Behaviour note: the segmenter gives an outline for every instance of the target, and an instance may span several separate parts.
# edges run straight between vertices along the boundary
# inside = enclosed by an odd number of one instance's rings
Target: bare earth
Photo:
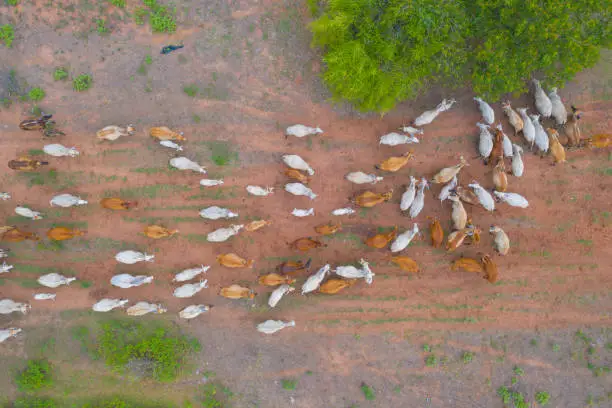
[[[430,178],[437,170],[457,163],[461,154],[471,162],[459,175],[462,185],[474,180],[491,189],[491,171],[476,158],[478,110],[469,91],[435,91],[384,116],[362,115],[327,101],[329,95],[318,78],[321,57],[309,48],[308,10],[289,1],[220,1],[181,2],[177,34],[152,36],[149,26],[136,26],[115,9],[63,1],[64,7],[34,0],[32,5],[0,8],[0,23],[13,22],[17,29],[13,49],[0,48],[0,97],[4,96],[10,68],[31,86],[41,86],[48,94],[39,107],[53,114],[66,136],[53,141],[18,128],[33,104],[20,102],[0,111],[0,191],[9,191],[13,198],[0,204],[4,224],[38,233],[44,241],[7,244],[15,269],[1,278],[0,297],[34,303],[29,316],[0,316],[0,327],[23,326],[26,335],[0,345],[0,361],[13,365],[30,355],[32,345],[51,335],[59,338],[75,320],[91,318],[84,311],[103,296],[160,302],[170,308],[168,317],[201,339],[204,349],[197,364],[201,372],[211,370],[236,393],[230,400],[235,407],[423,407],[502,407],[496,388],[509,382],[515,364],[526,369],[521,385],[532,402],[535,391],[548,390],[552,407],[584,407],[592,395],[594,403],[609,407],[610,375],[595,377],[586,365],[584,347],[573,335],[578,328],[586,328],[596,342],[599,366],[611,365],[610,334],[612,307],[611,186],[612,154],[609,150],[569,150],[567,164],[552,166],[552,160],[526,152],[524,177],[509,177],[509,190],[526,196],[531,204],[527,210],[500,204],[492,215],[478,207],[465,206],[476,224],[484,230],[480,246],[466,246],[450,256],[429,246],[426,216],[437,216],[448,234],[450,227],[450,203],[440,204],[436,184],[427,194],[425,208],[416,220],[426,236],[404,252],[418,262],[422,272],[409,275],[388,262],[389,251],[366,247],[363,240],[380,228],[411,228],[413,221],[400,213],[398,202],[410,175]],[[455,97],[459,102],[427,127],[410,165],[369,189],[379,192],[395,189],[392,201],[341,219],[343,231],[324,240],[328,246],[300,255],[286,244],[298,238],[317,235],[312,227],[332,220],[331,209],[347,206],[349,197],[364,189],[343,180],[349,171],[375,172],[374,164],[405,152],[407,147],[379,147],[377,139],[436,105],[445,96]],[[314,270],[326,263],[341,265],[367,259],[376,275],[370,287],[361,282],[336,296],[290,294],[272,311],[266,305],[269,288],[257,286],[257,275],[272,271],[280,262],[311,257]],[[581,125],[585,136],[610,132],[610,53],[604,53],[600,65],[581,74],[560,93],[567,107],[572,103],[585,111]],[[509,235],[512,247],[507,257],[494,256],[501,278],[494,286],[474,274],[450,271],[448,264],[460,254],[494,253],[487,227],[499,224]],[[165,125],[185,133],[184,155],[209,168],[208,178],[224,178],[224,187],[200,188],[198,174],[169,170],[167,162],[175,153],[158,145],[147,135],[150,127]],[[258,218],[272,220],[273,225],[252,233],[243,233],[223,244],[206,243],[206,234],[230,222],[203,220],[197,211],[214,204],[239,212],[239,223]],[[37,154],[47,142],[76,147],[82,154],[77,158],[45,157],[56,176],[43,169],[44,183],[7,169],[5,162],[23,154]],[[281,154],[299,154],[317,171],[310,186],[319,197],[314,201],[284,193]],[[172,298],[174,273],[200,264],[213,265],[206,276],[210,286],[189,300]],[[58,289],[56,302],[33,302],[37,276],[55,269],[86,283]],[[72,75],[92,73],[95,85],[84,93],[73,92],[70,81],[53,82],[53,69],[67,66]],[[74,226],[87,231],[86,236],[55,247],[46,240],[45,231],[52,225]],[[127,290],[110,287],[110,277],[123,273],[155,275],[154,284]],[[235,283],[251,286],[260,294],[252,301],[231,301],[216,295],[220,288]],[[95,132],[108,124],[137,127],[136,135],[113,142],[97,142]],[[118,265],[113,255],[123,248],[155,253],[155,263]],[[296,321],[296,327],[268,337],[256,333],[254,325],[269,318]],[[253,269],[226,269],[215,263],[215,256],[229,251],[256,261]],[[126,212],[102,210],[98,200],[110,194],[139,201],[139,208]],[[284,138],[284,127],[296,123],[320,126],[326,133],[302,140]],[[190,324],[178,321],[177,310],[197,303],[214,304],[214,310]],[[69,209],[50,208],[51,196],[66,192],[88,199],[91,205]],[[144,226],[154,223],[181,230],[175,238],[155,241],[142,236]],[[246,195],[246,184],[275,186],[275,194],[265,199]],[[40,222],[20,218],[12,211],[18,203],[44,213]],[[103,37],[92,31],[91,18],[117,14],[106,22],[112,33]],[[16,393],[8,373],[0,375],[0,395],[12,398]],[[426,368],[424,344],[433,345],[440,364]],[[180,390],[200,377],[164,391],[164,397],[182,401]],[[292,208],[315,208],[316,216],[298,219],[290,215]],[[367,402],[358,388],[364,381],[376,390],[376,400]],[[283,390],[278,381],[285,378],[300,379],[295,391]],[[160,56],[162,46],[183,41],[186,48]],[[181,89],[195,83],[201,94],[191,99]],[[530,96],[512,100],[515,107],[533,105]],[[476,354],[473,362],[465,365],[460,357],[465,350]],[[497,103],[496,115],[512,133]],[[84,371],[93,369],[82,355]],[[219,155],[230,163],[216,165]],[[65,351],[64,362],[76,358]],[[143,62],[151,54],[152,65]]]

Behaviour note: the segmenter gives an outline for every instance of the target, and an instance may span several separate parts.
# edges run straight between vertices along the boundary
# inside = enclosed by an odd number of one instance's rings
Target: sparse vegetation
[[[126,0],[110,0],[111,4],[115,6],[120,8],[124,8],[126,5]]]
[[[59,81],[64,80],[68,78],[69,74],[66,68],[62,67],[57,67],[54,72],[53,77],[55,81]]]
[[[29,91],[28,96],[31,101],[37,102],[43,99],[46,95],[45,91],[41,88],[40,87],[36,87],[34,88],[33,88]]]
[[[7,4],[12,6],[16,6],[19,2],[19,0],[6,0]]]
[[[430,354],[432,355],[427,356],[425,360],[425,362],[426,366],[432,368],[432,367],[436,367],[438,364],[438,360],[435,354]]]
[[[80,92],[84,91],[88,89],[92,86],[93,82],[93,79],[91,75],[87,74],[81,74],[74,78],[73,81],[73,86],[74,90]]]
[[[17,375],[15,379],[15,382],[19,390],[23,392],[27,392],[36,391],[48,387],[53,384],[52,375],[52,371],[50,363],[46,360],[29,360],[26,368]]]
[[[361,389],[364,395],[365,399],[371,401],[375,399],[375,393],[373,389],[369,386],[367,384],[363,383],[361,386]]]
[[[7,48],[11,48],[13,40],[14,40],[14,30],[13,26],[9,24],[5,24],[5,25],[0,26],[0,43],[3,43]]]
[[[93,350],[95,356],[101,359],[114,370],[122,372],[130,368],[130,365],[138,365],[143,374],[161,382],[173,381],[179,375],[188,355],[195,351],[199,351],[200,346],[197,340],[188,338],[162,325],[147,325],[128,321],[114,320],[102,324],[99,329],[92,337],[88,337],[81,333],[79,337],[86,349]]]

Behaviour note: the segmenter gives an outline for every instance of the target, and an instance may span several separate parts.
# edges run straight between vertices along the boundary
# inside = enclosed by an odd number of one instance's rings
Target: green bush
[[[12,25],[8,24],[0,26],[0,42],[4,43],[4,44],[7,48],[11,48],[13,40],[14,40],[14,29]]]
[[[12,6],[16,6],[19,2],[19,0],[7,0],[7,4]]]
[[[126,5],[126,0],[110,0],[111,4],[112,4],[117,7],[124,8]]]
[[[493,101],[510,92],[524,92],[527,88],[526,80],[536,73],[545,80],[548,87],[561,85],[581,70],[594,64],[598,60],[600,48],[611,45],[609,14],[604,2],[588,0],[547,0],[526,3],[521,0],[328,0],[320,3],[322,13],[310,26],[313,33],[313,45],[322,48],[325,67],[323,78],[330,89],[334,100],[347,100],[363,111],[387,112],[402,100],[413,97],[435,83],[459,87],[469,82],[476,93]]]
[[[139,323],[120,321],[112,321],[102,325],[101,330],[96,339],[97,343],[97,354],[109,366],[116,370],[123,371],[130,361],[137,360],[144,361],[151,365],[151,376],[158,381],[165,382],[174,380],[179,374],[181,367],[186,361],[187,356],[193,351],[199,350],[200,346],[197,341],[191,341],[185,337],[171,332],[164,327],[148,328]]]
[[[35,391],[50,386],[52,383],[52,372],[50,363],[46,360],[29,360],[25,369],[16,376],[15,381],[19,390],[23,392]]]
[[[28,397],[22,397],[14,401],[12,405],[13,408],[55,408],[59,405],[53,400],[48,398]]]
[[[74,90],[80,92],[84,91],[88,89],[92,86],[93,82],[93,79],[91,75],[87,74],[80,74],[80,75],[73,79],[73,86]]]
[[[29,99],[35,102],[42,100],[46,95],[45,91],[41,88],[39,87],[35,87],[30,90],[28,94]]]
[[[550,401],[550,395],[549,393],[544,391],[545,392],[537,392],[535,397],[536,401],[538,404],[543,406],[547,405]]]
[[[57,81],[64,80],[68,78],[69,74],[66,68],[60,67],[59,67],[55,69],[53,76],[54,80]]]

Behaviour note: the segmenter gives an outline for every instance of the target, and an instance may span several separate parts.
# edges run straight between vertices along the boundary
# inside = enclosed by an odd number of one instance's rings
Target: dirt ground
[[[556,408],[609,403],[610,377],[595,377],[585,364],[584,348],[574,335],[578,328],[590,328],[603,366],[609,366],[612,301],[610,195],[612,164],[611,150],[572,150],[565,165],[551,166],[552,159],[525,153],[525,176],[509,179],[509,190],[528,197],[530,208],[521,209],[499,204],[494,213],[467,205],[472,221],[485,231],[478,247],[466,246],[453,256],[432,248],[427,240],[428,216],[438,216],[447,234],[450,228],[450,204],[437,201],[440,186],[433,185],[426,197],[425,208],[414,221],[400,213],[398,202],[410,175],[428,178],[463,155],[471,164],[459,174],[462,185],[474,180],[491,189],[491,172],[476,156],[478,110],[468,90],[436,90],[383,116],[364,115],[328,102],[329,95],[319,80],[320,56],[309,47],[308,10],[289,1],[183,1],[178,8],[178,31],[171,35],[151,35],[149,25],[135,26],[127,14],[106,3],[31,1],[16,7],[0,6],[0,23],[12,23],[17,28],[13,49],[0,48],[0,98],[9,95],[8,73],[13,69],[24,90],[40,85],[47,93],[39,108],[54,115],[66,136],[53,141],[17,127],[34,105],[23,101],[0,110],[0,164],[25,153],[50,160],[50,167],[37,174],[17,174],[2,164],[0,191],[11,192],[12,200],[0,203],[3,222],[41,235],[42,242],[2,243],[15,269],[1,277],[0,296],[34,304],[28,317],[0,317],[0,327],[18,325],[25,330],[24,338],[0,345],[0,360],[28,356],[28,330],[41,325],[53,333],[68,326],[73,318],[92,318],[80,312],[104,296],[164,303],[172,320],[185,305],[204,303],[216,306],[210,313],[189,324],[178,322],[203,341],[202,370],[212,369],[236,392],[231,403],[238,407],[342,407],[357,406],[502,407],[496,388],[509,382],[514,364],[525,368],[525,392],[547,389]],[[328,245],[304,255],[291,250],[287,243],[301,237],[316,235],[313,226],[333,220],[331,209],[345,206],[360,187],[343,180],[348,171],[375,172],[374,165],[409,148],[379,146],[378,138],[436,105],[442,97],[456,97],[457,104],[426,127],[409,165],[368,189],[378,192],[394,190],[392,201],[341,219],[343,232],[322,239]],[[272,311],[266,306],[269,289],[257,285],[257,277],[284,261],[312,258],[314,270],[326,263],[341,265],[367,259],[376,275],[371,286],[361,282],[335,296],[290,294]],[[566,105],[574,104],[584,111],[581,127],[585,135],[610,132],[611,53],[605,52],[599,64],[559,91]],[[363,240],[381,228],[409,228],[417,221],[426,236],[403,252],[418,262],[422,272],[410,275],[388,263],[389,251],[367,248]],[[494,253],[488,226],[500,225],[510,237],[512,247],[507,257],[493,256],[501,275],[494,285],[473,274],[449,271],[449,263],[460,254]],[[201,188],[199,174],[168,169],[168,160],[176,154],[156,144],[146,131],[162,124],[185,133],[184,155],[207,167],[210,178],[224,178],[223,187]],[[206,243],[206,234],[230,222],[203,220],[197,211],[216,204],[240,213],[239,223],[258,218],[271,220],[273,225],[252,233],[242,233],[225,243]],[[284,193],[281,154],[300,154],[316,171],[310,186],[318,196],[314,201]],[[213,266],[206,276],[210,286],[189,300],[172,298],[174,273],[201,264]],[[33,302],[37,276],[54,270],[79,278],[72,286],[58,289],[56,302]],[[110,277],[123,272],[156,276],[153,284],[128,290],[111,287]],[[73,92],[70,81],[53,81],[55,67],[67,67],[72,76],[89,72],[95,81],[91,90]],[[55,245],[46,240],[45,231],[51,226],[73,226],[87,231],[86,237]],[[137,134],[114,142],[97,142],[94,132],[109,124],[137,126]],[[155,253],[155,263],[118,266],[113,254],[125,248]],[[259,293],[253,301],[231,301],[216,295],[220,288],[235,283],[251,286]],[[258,336],[253,326],[270,318],[296,321],[296,326],[271,337]],[[305,140],[284,138],[283,128],[295,123],[320,126],[326,133]],[[138,200],[138,209],[120,213],[102,209],[97,202],[106,195]],[[254,268],[233,270],[218,266],[214,257],[229,251],[255,261]],[[89,200],[91,205],[69,209],[50,208],[49,199],[58,193],[72,193]],[[49,142],[76,147],[82,154],[77,158],[45,157],[40,149]],[[154,223],[181,230],[171,239],[154,241],[141,234],[144,226]],[[246,195],[246,184],[275,186],[275,194],[264,199]],[[13,214],[18,203],[42,212],[45,219],[31,222]],[[427,368],[422,344],[435,345],[433,353],[447,359]],[[366,401],[358,388],[365,381],[378,392],[375,401]],[[315,208],[316,216],[298,219],[290,215],[292,208]],[[278,381],[290,377],[301,378],[295,391],[283,390]],[[0,395],[14,396],[10,378],[0,378]],[[92,21],[105,17],[110,33],[99,36]],[[186,48],[160,56],[161,46],[181,42]],[[531,97],[512,98],[514,107],[532,106]],[[494,107],[508,134],[512,133],[498,103]],[[477,354],[472,364],[460,360],[464,350]],[[196,84],[200,93],[190,98],[182,88]]]

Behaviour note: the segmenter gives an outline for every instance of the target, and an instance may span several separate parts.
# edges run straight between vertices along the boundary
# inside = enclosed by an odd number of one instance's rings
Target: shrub
[[[12,25],[8,24],[0,26],[0,42],[4,43],[4,44],[7,48],[11,48],[13,40],[14,40],[14,29]]]
[[[59,67],[55,69],[53,76],[54,80],[57,81],[63,80],[67,79],[69,75],[66,69],[67,68]]]
[[[80,74],[80,75],[73,79],[73,86],[74,90],[80,92],[84,91],[88,89],[92,86],[93,82],[93,79],[91,75],[87,74]]]
[[[34,391],[50,386],[52,383],[52,375],[50,363],[46,360],[29,360],[25,369],[16,376],[15,381],[19,390],[23,392]]]
[[[373,389],[366,384],[364,382],[361,386],[361,389],[363,393],[366,400],[370,400],[370,401],[375,399],[375,393]]]
[[[186,358],[191,351],[199,350],[200,346],[197,341],[189,341],[186,337],[172,333],[164,327],[148,328],[139,323],[119,321],[112,321],[102,325],[101,331],[97,337],[97,354],[104,360],[106,364],[116,370],[123,370],[130,362],[139,360],[150,364],[152,377],[159,381],[165,382],[174,380],[179,374],[181,366],[186,362]]]
[[[29,99],[35,102],[42,100],[46,95],[45,91],[41,88],[39,87],[35,87],[30,90],[28,94]]]
[[[153,33],[172,33],[176,31],[176,20],[167,7],[159,7],[154,11],[150,15],[150,23]]]
[[[16,6],[19,2],[19,0],[7,0],[7,4],[12,6]]]
[[[322,76],[335,100],[347,100],[363,111],[387,112],[399,101],[413,97],[434,83],[456,86],[469,82],[476,93],[494,102],[507,92],[521,93],[527,89],[526,81],[536,73],[545,79],[547,87],[560,86],[581,70],[594,64],[599,57],[600,48],[609,46],[612,38],[608,12],[604,3],[587,0],[562,0],[525,3],[521,0],[330,0],[320,3],[322,13],[310,26],[313,33],[313,45],[323,48],[323,59],[326,68]]]
[[[194,84],[190,84],[192,85],[185,86],[183,89],[184,93],[191,97],[195,97],[198,94],[199,90],[198,86]]]
[[[537,403],[540,405],[544,406],[548,404],[550,400],[550,394],[547,392],[543,392],[545,391],[541,392],[537,392],[535,398]]]
[[[126,0],[110,0],[111,4],[117,7],[124,8],[126,5]]]
[[[474,357],[474,353],[470,352],[464,352],[462,356],[462,357],[464,364],[468,364],[468,363],[472,362],[472,361]]]
[[[297,385],[297,380],[289,379],[282,379],[281,382],[282,388],[286,390],[295,390]]]
[[[434,367],[438,364],[438,360],[436,356],[433,353],[426,358],[425,363],[427,367]]]

